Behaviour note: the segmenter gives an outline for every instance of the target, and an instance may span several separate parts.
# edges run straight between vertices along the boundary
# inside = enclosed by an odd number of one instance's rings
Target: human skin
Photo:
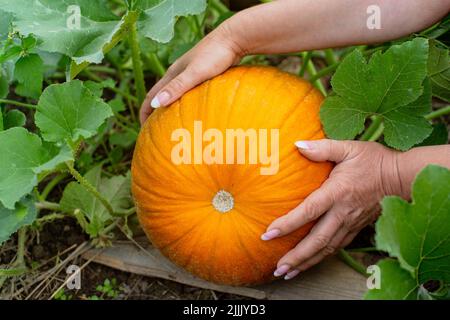
[[[224,22],[172,65],[164,76],[149,92],[141,108],[140,117],[142,124],[154,108],[168,106],[183,94],[197,85],[223,72],[249,54],[285,53],[362,44],[378,43],[398,38],[429,27],[448,13],[450,6],[450,0],[319,0],[279,0],[243,10]],[[406,199],[410,198],[410,186],[416,175],[423,167],[432,163],[450,167],[450,146],[419,147],[403,153],[394,151],[374,142],[338,141],[324,139],[319,141],[301,141],[296,143],[303,156],[315,161],[334,161],[336,165],[327,181],[294,210],[273,222],[262,237],[266,241],[288,234],[308,222],[317,219],[317,223],[308,236],[279,260],[275,274],[290,279],[351,242],[362,228],[376,219],[380,211],[379,203],[384,195],[400,195]],[[368,15],[366,11],[369,5],[379,5],[381,12],[381,29],[369,30],[366,25]]]

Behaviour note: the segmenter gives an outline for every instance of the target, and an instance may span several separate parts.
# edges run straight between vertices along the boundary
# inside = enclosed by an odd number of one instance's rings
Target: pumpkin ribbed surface
[[[136,145],[132,166],[132,189],[140,223],[151,241],[166,257],[199,277],[218,283],[234,285],[247,285],[265,282],[271,279],[278,260],[308,233],[313,224],[308,224],[290,235],[265,242],[259,238],[273,220],[285,214],[299,204],[327,178],[332,167],[331,163],[316,163],[308,160],[300,154],[293,143],[298,140],[310,140],[324,138],[318,114],[323,97],[311,84],[297,77],[269,67],[235,67],[190,91],[169,107],[156,109],[147,120],[141,131]],[[205,164],[206,160],[191,164],[175,164],[172,157],[172,151],[177,142],[172,140],[172,133],[179,128],[185,128],[194,136],[194,121],[201,121],[203,133],[210,128],[214,128],[225,134],[226,129],[277,129],[279,133],[279,167],[275,174],[261,175],[263,164],[221,163]],[[250,152],[251,145],[245,145],[246,154]]]

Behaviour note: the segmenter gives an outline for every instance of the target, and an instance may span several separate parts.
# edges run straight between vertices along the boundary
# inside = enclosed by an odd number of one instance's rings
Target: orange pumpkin
[[[298,243],[311,230],[312,222],[287,236],[265,242],[259,238],[273,220],[285,214],[298,205],[327,178],[332,167],[331,163],[316,163],[308,160],[300,154],[293,143],[298,140],[320,139],[324,137],[318,114],[323,97],[311,84],[297,77],[270,67],[235,67],[193,89],[169,107],[156,109],[147,120],[139,135],[132,164],[132,190],[140,222],[152,243],[170,260],[201,278],[217,283],[233,285],[247,285],[265,282],[271,279],[278,260]],[[213,139],[203,142],[203,158],[195,150],[195,141],[178,155],[184,160],[191,158],[191,163],[174,161],[174,148],[181,143],[174,138],[174,132],[179,132],[180,128],[198,140],[199,120],[204,134],[211,128],[225,137],[227,129],[259,130],[264,129],[278,133],[279,153],[278,170],[268,174],[261,174],[265,162],[238,162],[238,144],[233,145],[223,142],[223,149],[208,153],[207,146]],[[255,146],[247,142],[244,147],[246,157],[250,158]],[[215,156],[222,150],[227,161],[220,162]],[[276,134],[266,139],[268,151],[270,142],[274,145]]]

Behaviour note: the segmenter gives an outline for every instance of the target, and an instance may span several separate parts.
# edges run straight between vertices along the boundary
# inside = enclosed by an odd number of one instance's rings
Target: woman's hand
[[[425,0],[399,0],[395,1],[369,0],[348,0],[342,1],[328,0],[316,1],[282,0],[258,5],[239,12],[224,22],[172,65],[165,76],[151,89],[141,107],[140,120],[144,122],[151,112],[152,108],[169,105],[186,92],[202,82],[219,74],[237,62],[246,54],[261,54],[284,53],[361,44],[378,43],[401,37],[430,26],[444,16],[448,10],[448,0],[431,1]],[[381,9],[383,28],[372,30],[367,29],[367,6],[377,4]],[[422,19],[410,19],[418,15]]]
[[[145,121],[150,114],[153,108],[157,108],[163,106],[167,106],[178,99],[187,91],[199,84],[223,72],[231,66],[239,62],[243,54],[242,50],[235,41],[226,23],[224,23],[209,34],[194,47],[179,59],[170,67],[165,75],[148,93],[142,105],[140,115],[141,125]]]
[[[402,188],[397,165],[398,153],[374,142],[323,140],[314,141],[300,141],[296,143],[302,155],[314,161],[331,161],[337,163],[329,177],[322,186],[311,194],[297,207],[285,215],[275,220],[268,228],[262,239],[268,240],[288,234],[309,222],[317,219],[317,223],[308,235],[298,245],[279,260],[275,276],[285,276],[286,280],[293,278],[300,272],[305,270],[316,264],[326,257],[349,244],[359,231],[376,219],[380,211],[379,201],[387,194],[402,194]]]

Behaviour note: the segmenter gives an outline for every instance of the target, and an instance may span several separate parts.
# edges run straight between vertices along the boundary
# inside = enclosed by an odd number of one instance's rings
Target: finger
[[[181,72],[182,72],[185,64],[181,61],[175,63],[168,69],[166,73],[151,89],[147,94],[141,106],[140,113],[140,121],[142,125],[151,113],[153,109],[152,108],[151,103],[157,93],[172,80]]]
[[[306,270],[319,263],[327,257],[336,253],[341,247],[342,242],[349,234],[348,229],[344,227],[339,230],[329,244],[315,255],[295,267],[300,273]]]
[[[302,226],[318,218],[331,208],[334,202],[334,192],[333,181],[327,180],[321,187],[312,193],[298,206],[285,215],[273,221],[269,226],[266,231],[261,237],[262,240],[270,240],[290,233],[296,230]]]
[[[325,214],[313,228],[309,234],[293,249],[280,259],[277,265],[277,269],[274,274],[280,276],[279,268],[282,272],[286,269],[286,265],[291,268],[299,265],[324,249],[330,251],[335,249],[329,245],[340,229],[345,227],[341,218],[333,208],[326,214]]]
[[[170,81],[158,92],[151,102],[152,107],[156,108],[159,107],[167,106],[181,97],[185,93],[189,90],[201,83],[209,79],[217,74],[213,68],[206,68],[197,64],[191,64],[182,72]],[[220,70],[221,72],[225,70]]]
[[[343,141],[327,139],[320,139],[322,140],[300,141],[295,142],[295,144],[303,155],[309,159],[315,161],[332,161],[338,163],[350,158],[354,153],[354,149],[358,143],[354,141]]]
[[[356,231],[353,231],[347,234],[344,238],[339,245],[340,248],[344,248],[350,244],[354,239],[356,237],[360,230]]]

